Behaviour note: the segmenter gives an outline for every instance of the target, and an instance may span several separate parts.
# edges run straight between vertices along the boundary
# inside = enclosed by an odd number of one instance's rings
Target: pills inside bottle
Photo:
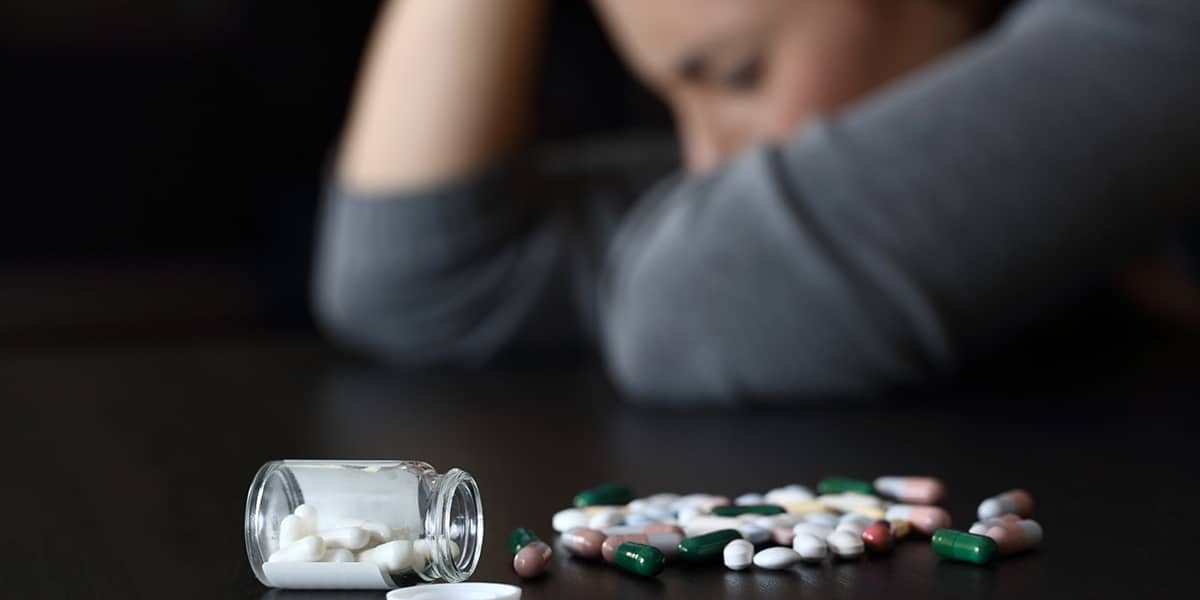
[[[245,510],[245,539],[248,559],[257,579],[268,587],[299,589],[384,589],[443,579],[455,583],[469,578],[479,561],[483,531],[480,491],[471,475],[457,468],[441,474],[425,462],[409,461],[286,460],[269,462],[261,467],[250,486]]]

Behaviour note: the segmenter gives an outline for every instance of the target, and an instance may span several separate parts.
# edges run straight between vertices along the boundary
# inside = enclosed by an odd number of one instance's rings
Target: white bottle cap
[[[389,591],[386,596],[387,600],[519,600],[521,596],[521,588],[512,585],[493,583],[478,583],[471,582],[463,583],[425,584]]]

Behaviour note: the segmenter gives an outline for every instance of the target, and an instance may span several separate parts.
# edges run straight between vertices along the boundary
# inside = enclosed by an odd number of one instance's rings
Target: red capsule
[[[606,537],[601,531],[587,528],[576,528],[564,532],[561,536],[561,540],[564,546],[573,556],[592,559],[601,557],[602,546]]]
[[[862,537],[864,545],[869,552],[876,553],[884,553],[890,551],[893,546],[893,537],[890,523],[885,520],[879,520],[868,526],[863,532]]]

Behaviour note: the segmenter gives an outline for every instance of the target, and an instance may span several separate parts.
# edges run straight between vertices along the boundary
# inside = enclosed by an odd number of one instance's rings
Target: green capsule
[[[948,529],[937,529],[932,536],[932,546],[935,552],[945,558],[977,564],[984,564],[990,561],[998,552],[998,547],[994,540],[986,536]]]
[[[770,504],[764,504],[760,505],[740,505],[720,506],[712,508],[712,514],[719,516],[723,516],[732,517],[744,514],[771,515],[781,514],[787,511],[781,506]]]
[[[721,557],[725,546],[733,540],[742,539],[741,534],[735,529],[722,529],[702,535],[683,539],[678,545],[679,557],[682,559],[696,562],[709,560]]]
[[[848,492],[855,492],[865,494],[875,494],[874,486],[869,482],[842,477],[828,477],[821,480],[818,485],[818,494],[836,494]]]
[[[628,486],[619,484],[605,484],[578,493],[574,498],[574,506],[583,507],[597,505],[625,505],[633,499],[632,492]]]
[[[663,552],[654,546],[633,542],[623,542],[617,549],[614,560],[617,565],[634,574],[650,577],[655,576],[662,572],[665,562],[665,556]]]
[[[516,528],[511,533],[509,537],[509,546],[511,551],[514,555],[522,548],[530,543],[541,540],[536,534],[529,529],[525,528]]]

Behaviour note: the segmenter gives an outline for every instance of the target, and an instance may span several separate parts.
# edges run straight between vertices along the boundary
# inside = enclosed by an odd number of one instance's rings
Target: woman
[[[332,334],[377,355],[405,363],[481,363],[509,350],[596,340],[617,382],[631,394],[683,398],[849,393],[923,381],[949,372],[1084,294],[1194,210],[1200,137],[1200,4],[1175,0],[1026,0],[1011,7],[1001,23],[979,34],[1001,3],[962,0],[595,0],[628,65],[672,108],[688,173],[670,178],[632,204],[583,192],[557,196],[528,183],[512,164],[524,130],[526,103],[545,5],[541,0],[410,0],[391,2],[380,17],[341,150],[324,220],[316,284],[317,311]]]

